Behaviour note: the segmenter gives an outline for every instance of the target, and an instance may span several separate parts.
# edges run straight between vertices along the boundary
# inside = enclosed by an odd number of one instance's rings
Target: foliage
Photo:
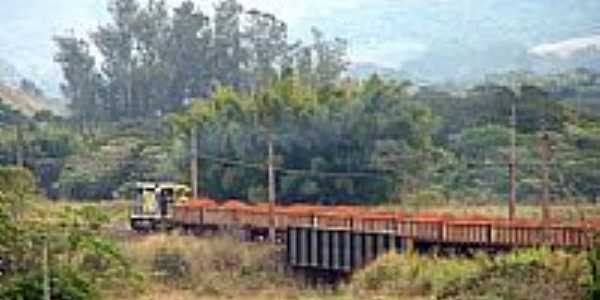
[[[114,199],[123,186],[130,182],[141,181],[180,181],[182,166],[185,162],[187,147],[180,141],[169,135],[169,131],[159,123],[153,126],[136,124],[132,125],[122,124],[106,129],[89,141],[88,149],[96,149],[92,151],[81,151],[70,156],[65,160],[63,169],[58,180],[61,196],[66,198],[82,200],[99,199]]]
[[[35,189],[35,185],[34,178],[30,171],[26,169],[18,167],[0,167],[0,190],[5,197],[16,196],[24,196],[33,193]]]
[[[514,252],[493,257],[482,254],[477,254],[471,258],[427,256],[420,256],[413,254],[399,254],[391,253],[382,257],[353,276],[351,283],[347,291],[355,295],[383,295],[399,297],[416,296],[427,297],[435,295],[436,299],[545,299],[550,295],[555,299],[580,299],[584,291],[581,284],[587,275],[587,263],[584,255],[555,252],[545,249],[534,249]]]
[[[26,208],[27,202],[32,197],[36,187],[33,175],[27,169],[16,167],[0,167],[0,207],[3,208],[15,218],[19,218],[24,212]]]
[[[374,292],[399,296],[424,296],[437,293],[450,283],[473,275],[480,271],[483,266],[489,263],[487,258],[483,256],[475,260],[463,258],[424,257],[412,254],[403,254],[389,253],[353,276],[350,288],[354,293],[369,292]]]
[[[550,136],[549,171],[550,194],[553,199],[584,199],[590,202],[600,198],[599,116],[597,72],[578,70],[549,75],[510,73],[492,76],[482,83],[453,85],[414,84],[409,81],[387,81],[376,75],[362,81],[342,78],[347,65],[347,41],[329,37],[312,27],[310,41],[294,42],[288,39],[288,26],[278,16],[244,7],[236,0],[219,0],[212,12],[204,11],[192,1],[184,1],[171,10],[165,1],[109,0],[110,21],[95,28],[88,38],[69,35],[55,37],[58,51],[55,57],[64,74],[63,93],[71,102],[72,117],[65,121],[42,112],[32,120],[0,105],[0,163],[15,164],[18,144],[23,146],[26,166],[33,170],[42,189],[52,196],[80,199],[112,198],[122,184],[137,180],[188,180],[191,128],[198,128],[201,188],[209,197],[262,200],[266,183],[264,169],[268,142],[274,143],[276,157],[277,199],[283,202],[308,201],[327,203],[348,202],[370,204],[391,200],[406,204],[427,198],[492,200],[507,199],[509,179],[507,169],[511,130],[509,121],[514,105],[516,112],[518,200],[538,202],[543,186],[542,132]],[[18,141],[15,125],[23,126],[24,141]],[[358,173],[362,176],[342,176],[338,173]]]
[[[191,1],[184,1],[170,12],[165,1],[151,1],[143,6],[136,0],[110,1],[109,12],[112,18],[111,22],[100,26],[90,34],[90,40],[101,56],[101,65],[90,53],[90,41],[70,35],[54,37],[59,50],[54,60],[61,65],[65,80],[62,86],[63,94],[70,100],[74,119],[83,127],[90,126],[99,121],[118,121],[160,116],[166,113],[182,110],[190,98],[205,98],[211,95],[217,85],[233,87],[237,92],[248,92],[261,91],[271,86],[272,82],[290,70],[301,69],[306,84],[316,88],[335,83],[346,68],[346,53],[347,43],[341,39],[326,40],[322,33],[313,28],[313,44],[305,45],[289,42],[287,24],[273,15],[252,9],[247,11],[237,0],[224,0],[217,3],[212,20]]]
[[[87,150],[84,143],[83,137],[61,120],[52,120],[48,122],[29,123],[20,125],[20,136],[17,132],[17,128],[12,126],[0,127],[0,164],[5,165],[17,164],[17,148],[21,148],[24,165],[34,173],[37,187],[51,196],[56,196],[56,184],[64,165],[64,161],[68,157]]]
[[[145,284],[150,289],[155,288],[158,283],[168,287],[189,290],[196,296],[205,295],[213,295],[219,297],[230,297],[242,295],[252,296],[255,292],[281,286],[289,286],[293,284],[286,274],[281,273],[278,268],[280,251],[272,246],[256,244],[244,244],[231,238],[222,237],[203,239],[191,237],[171,235],[169,236],[151,236],[127,244],[126,252],[133,265],[137,266],[147,275]],[[170,278],[166,273],[176,275]]]
[[[600,298],[600,249],[594,247],[588,254],[588,262],[590,266],[590,276],[589,281],[586,285],[588,295],[586,296],[591,300]]]
[[[26,117],[19,111],[14,109],[10,106],[2,101],[2,98],[0,98],[0,125],[4,126],[9,125],[14,125],[26,120]]]
[[[51,290],[50,299],[65,300],[90,300],[99,299],[98,292],[94,286],[88,281],[80,277],[74,270],[64,268],[53,270],[49,276]],[[0,286],[0,298],[5,299],[15,299],[32,300],[43,299],[43,284],[44,276],[42,272],[38,270],[29,274],[12,278],[7,282]]]
[[[219,89],[208,102],[195,102],[187,112],[170,118],[182,137],[189,137],[189,128],[196,125],[199,129],[200,153],[205,157],[223,157],[229,160],[260,163],[265,161],[266,144],[270,139],[274,143],[279,177],[278,198],[283,201],[312,200],[332,203],[339,201],[375,201],[385,199],[393,190],[394,183],[373,172],[372,176],[341,178],[319,176],[319,172],[368,172],[376,168],[387,170],[392,159],[380,146],[384,140],[401,151],[408,150],[428,155],[435,150],[429,137],[434,123],[428,109],[420,104],[410,102],[403,87],[384,83],[375,78],[363,87],[357,87],[355,95],[347,95],[338,87],[316,93],[298,81],[296,75],[290,74],[286,78],[276,81],[271,88],[250,96],[236,93],[230,89]],[[243,198],[256,195],[259,187],[264,185],[259,167],[254,168],[243,165],[229,165],[207,159],[201,162],[203,188],[208,195],[218,198]],[[417,177],[421,186],[430,169],[411,158],[399,158],[396,164],[411,163],[410,172],[420,172]],[[290,172],[286,169],[313,171],[315,175]]]
[[[585,265],[580,257],[560,257],[561,253],[553,253],[543,250],[538,252],[531,250],[527,252],[510,254],[497,260],[495,264],[483,269],[477,275],[458,283],[450,284],[438,297],[442,299],[547,299],[548,295],[552,295],[553,299],[581,299],[584,293],[581,282],[585,272]]]
[[[45,276],[49,277],[52,299],[96,299],[105,287],[116,288],[129,286],[135,283],[136,276],[115,243],[102,235],[104,225],[109,221],[108,217],[94,207],[71,208],[67,207],[60,213],[46,207],[32,206],[25,216],[18,218],[8,213],[4,206],[0,206],[0,284],[0,299],[41,299],[42,283]],[[43,273],[43,265],[48,265],[48,274]],[[47,250],[47,259],[41,254]]]

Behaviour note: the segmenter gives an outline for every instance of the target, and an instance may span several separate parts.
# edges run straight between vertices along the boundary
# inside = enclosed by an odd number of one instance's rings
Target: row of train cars
[[[426,242],[434,244],[461,244],[477,246],[526,247],[545,245],[549,247],[587,249],[593,246],[596,234],[600,232],[600,223],[595,221],[563,223],[556,221],[542,223],[535,220],[510,220],[477,216],[456,217],[451,215],[423,213],[417,214],[407,214],[396,211],[385,211],[372,208],[352,206],[328,206],[306,205],[274,206],[271,211],[269,205],[248,205],[238,201],[232,200],[219,203],[209,199],[187,201],[182,204],[174,205],[169,220],[171,226],[188,231],[229,229],[238,229],[250,234],[251,238],[266,238],[269,226],[272,222],[283,240],[288,228],[314,228],[320,230],[327,230],[390,234],[417,242]]]
[[[174,184],[138,183],[136,187],[130,218],[132,228],[136,230],[154,229],[160,224],[185,231],[201,232],[228,229],[241,231],[250,239],[263,239],[267,237],[269,227],[273,223],[280,240],[285,240],[289,228],[310,228],[318,230],[346,231],[364,233],[389,234],[403,239],[434,244],[455,244],[485,247],[528,247],[542,245],[553,247],[570,247],[580,249],[588,249],[594,246],[597,234],[600,233],[600,220],[591,220],[565,223],[556,220],[545,222],[524,219],[509,221],[505,219],[479,216],[467,216],[457,217],[450,215],[426,213],[412,214],[359,206],[324,206],[299,204],[286,206],[250,205],[234,200],[220,202],[209,199],[203,199],[180,201],[187,190],[185,186]]]

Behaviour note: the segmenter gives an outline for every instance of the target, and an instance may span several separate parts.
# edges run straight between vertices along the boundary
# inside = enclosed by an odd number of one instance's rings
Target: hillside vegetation
[[[32,117],[38,113],[45,111],[52,111],[57,112],[61,110],[56,107],[52,107],[45,102],[47,102],[42,95],[36,95],[30,91],[27,91],[21,88],[4,85],[0,81],[0,99],[2,103],[9,106],[13,109],[18,111],[27,116]]]
[[[116,198],[129,182],[147,180],[198,181],[204,195],[218,199],[236,198],[254,203],[266,200],[265,167],[269,143],[274,147],[277,200],[282,203],[302,202],[403,205],[421,203],[503,204],[509,193],[508,161],[513,129],[510,124],[512,105],[516,110],[517,199],[524,204],[537,204],[543,196],[545,185],[553,202],[595,202],[600,196],[600,139],[600,119],[596,105],[600,75],[590,70],[576,70],[559,74],[525,74],[513,72],[491,76],[484,82],[448,87],[415,84],[407,80],[393,80],[376,74],[361,80],[344,78],[349,65],[344,39],[329,38],[314,28],[311,40],[298,43],[288,40],[286,24],[276,16],[245,8],[234,0],[221,1],[210,14],[187,1],[171,10],[162,1],[144,5],[132,0],[112,2],[110,9],[111,21],[94,29],[89,37],[58,36],[56,60],[63,69],[63,95],[70,100],[71,117],[62,119],[46,112],[1,127],[0,164],[16,163],[21,152],[26,166],[33,170],[41,187],[52,198],[97,199]],[[197,129],[199,178],[190,179],[189,169],[192,127]],[[115,36],[127,37],[127,42],[113,44]],[[16,129],[20,124],[22,136],[17,137]],[[90,54],[97,49],[102,59]]]

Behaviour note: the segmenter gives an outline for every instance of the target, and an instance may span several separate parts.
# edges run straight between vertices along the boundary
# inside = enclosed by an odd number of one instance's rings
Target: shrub
[[[76,272],[69,269],[64,268],[55,270],[50,273],[50,285],[51,299],[56,300],[91,300],[98,299],[98,293],[91,282],[86,280]],[[11,299],[34,300],[43,299],[43,289],[44,275],[40,270],[26,275],[17,276],[0,285],[0,299]]]
[[[374,292],[402,296],[425,296],[437,292],[443,288],[450,282],[456,281],[479,271],[482,265],[480,261],[461,258],[442,258],[434,256],[421,256],[410,254],[403,254],[389,253],[378,260],[363,270],[358,272],[353,278],[351,284],[351,289],[354,293],[369,292]]]
[[[363,270],[355,273],[348,290],[355,294],[382,295],[400,297],[429,297],[435,295],[440,299],[544,299],[549,295],[553,295],[553,299],[580,299],[583,294],[582,281],[587,270],[585,256],[580,254],[575,255],[546,249],[535,249],[515,252],[491,258],[485,254],[476,254],[474,258],[423,256],[412,254],[402,254],[390,253],[380,258]]]
[[[586,282],[587,293],[588,299],[600,299],[600,249],[597,248],[590,251],[588,255],[588,261],[590,268],[590,274],[587,284]]]
[[[185,279],[189,276],[190,266],[189,262],[185,258],[179,251],[170,249],[163,248],[159,250],[154,259],[153,266],[154,273],[161,278],[166,281],[171,281],[178,282]]]
[[[530,250],[520,251],[497,257],[494,262],[466,280],[451,283],[438,295],[439,299],[465,300],[470,299],[509,299],[522,300],[548,299],[548,295],[552,295],[552,299],[561,300],[581,299],[584,295],[581,283],[585,270],[585,259],[580,255],[571,255],[558,251],[554,252],[547,249],[532,249]]]
[[[202,295],[229,296],[235,296],[281,286],[287,286],[291,283],[286,275],[278,272],[278,248],[268,245],[248,244],[224,237],[202,239],[193,237],[179,236],[164,236],[150,236],[136,242],[128,244],[127,252],[134,265],[140,268],[142,272],[149,274],[161,274],[160,277],[148,277],[147,280],[158,279],[164,286],[192,290]]]
[[[524,263],[520,262],[515,263],[498,265],[486,269],[476,276],[464,282],[457,284],[453,284],[446,288],[444,292],[438,295],[438,299],[448,299],[458,300],[483,299],[546,300],[550,294],[554,300],[572,300],[581,299],[582,295],[582,291],[578,284],[577,279],[566,274],[561,274],[538,262]]]

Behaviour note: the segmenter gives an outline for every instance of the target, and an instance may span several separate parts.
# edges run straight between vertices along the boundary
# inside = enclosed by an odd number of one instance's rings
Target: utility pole
[[[47,226],[47,222],[45,222],[46,227],[43,239],[43,295],[43,300],[51,300],[51,289],[50,283],[49,260],[48,237]]]
[[[17,123],[16,128],[16,158],[16,165],[19,167],[24,167],[23,138],[24,140],[23,135],[22,127],[20,123]]]
[[[191,179],[190,177],[193,199],[198,199],[198,193],[199,195],[198,188],[198,146],[197,131],[197,127],[195,124],[191,129],[191,141],[190,145],[191,157],[190,163]]]
[[[514,220],[516,212],[516,175],[517,165],[516,142],[516,129],[517,122],[516,111],[516,106],[513,102],[511,109],[511,116],[510,120],[511,130],[511,147],[510,151],[509,174],[509,220]]]
[[[543,182],[542,210],[542,221],[547,222],[550,218],[550,196],[550,187],[549,172],[550,174],[549,166],[549,162],[551,158],[550,147],[550,138],[548,133],[545,129],[542,137],[541,144],[542,160]]]
[[[269,240],[273,243],[277,242],[276,241],[275,216],[275,201],[276,197],[275,192],[275,176],[274,172],[273,143],[273,138],[272,133],[269,132],[267,137],[268,149],[268,182],[269,220]]]

